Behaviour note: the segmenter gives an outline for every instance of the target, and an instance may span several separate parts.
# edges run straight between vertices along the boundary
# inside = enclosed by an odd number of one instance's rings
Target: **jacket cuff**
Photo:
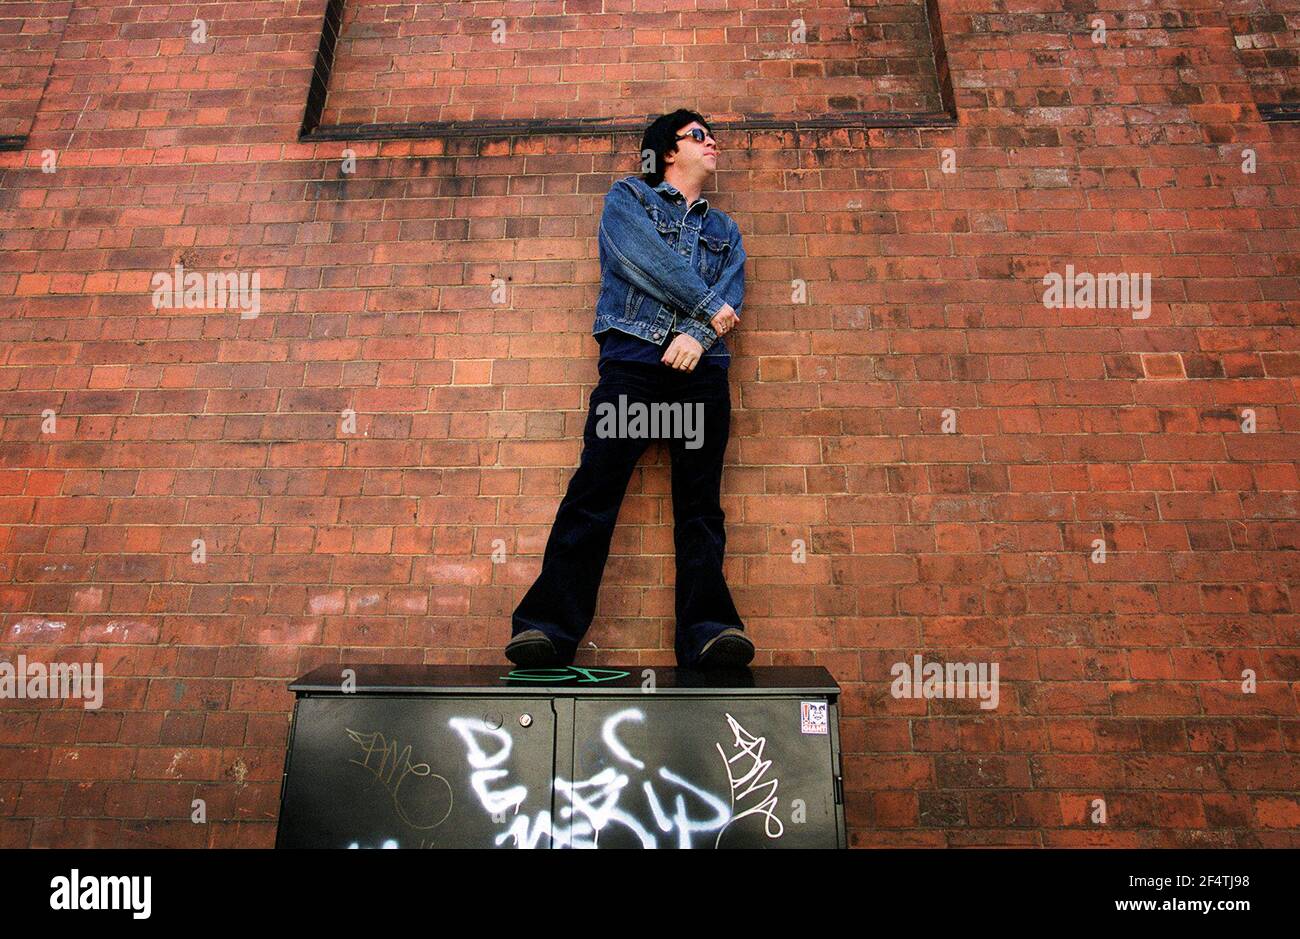
[[[688,314],[691,318],[707,326],[727,302],[723,298],[710,288],[705,293],[697,304]]]
[[[684,320],[678,323],[678,331],[695,339],[700,343],[704,351],[708,351],[718,338],[717,332],[709,325],[693,320]]]

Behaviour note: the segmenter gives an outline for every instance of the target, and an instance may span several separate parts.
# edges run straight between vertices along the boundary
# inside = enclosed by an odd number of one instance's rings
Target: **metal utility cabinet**
[[[846,846],[838,717],[839,687],[822,667],[775,667],[706,672],[650,667],[529,669],[502,667],[335,665],[319,667],[289,686],[297,694],[282,789],[277,847],[531,847],[833,848]]]

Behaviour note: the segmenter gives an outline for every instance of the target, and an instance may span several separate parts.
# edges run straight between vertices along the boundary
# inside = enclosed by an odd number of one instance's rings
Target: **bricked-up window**
[[[71,0],[59,2],[21,2],[17,0],[0,1],[0,146],[9,149],[21,146],[30,130],[72,6]]]
[[[845,5],[815,6],[795,0],[777,0],[765,8],[708,0],[685,4],[659,0],[565,0],[522,7],[495,6],[485,15],[473,4],[345,0],[321,125],[390,124],[508,120],[590,120],[636,118],[688,106],[716,119],[749,116],[787,120],[855,112],[929,113],[943,109],[924,0],[851,0]]]
[[[1300,111],[1300,0],[1227,0],[1225,7],[1228,14],[1236,46],[1247,74],[1255,101],[1262,111],[1280,109],[1292,112]]]

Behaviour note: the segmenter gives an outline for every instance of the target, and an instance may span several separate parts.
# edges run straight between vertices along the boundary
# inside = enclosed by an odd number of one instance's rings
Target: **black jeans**
[[[730,396],[726,369],[701,363],[689,374],[658,364],[608,360],[600,366],[600,380],[591,393],[581,461],[562,500],[545,549],[541,572],[512,615],[512,635],[537,628],[548,636],[566,661],[571,661],[595,614],[597,595],[619,511],[635,465],[654,438],[623,433],[609,434],[624,395],[623,415],[629,414],[633,404],[669,403],[690,406],[702,422],[677,425],[678,434],[667,438],[670,453],[676,560],[676,655],[679,666],[695,666],[703,644],[726,628],[744,628],[725,581],[722,568],[725,549],[724,513],[718,499],[730,424]]]

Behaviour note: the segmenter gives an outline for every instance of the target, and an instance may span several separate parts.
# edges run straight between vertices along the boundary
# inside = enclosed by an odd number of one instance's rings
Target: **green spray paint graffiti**
[[[576,683],[599,683],[629,676],[629,672],[611,669],[591,668],[571,666],[563,668],[547,668],[517,669],[512,671],[505,676],[501,676],[501,680],[515,680],[557,683],[576,679]]]

